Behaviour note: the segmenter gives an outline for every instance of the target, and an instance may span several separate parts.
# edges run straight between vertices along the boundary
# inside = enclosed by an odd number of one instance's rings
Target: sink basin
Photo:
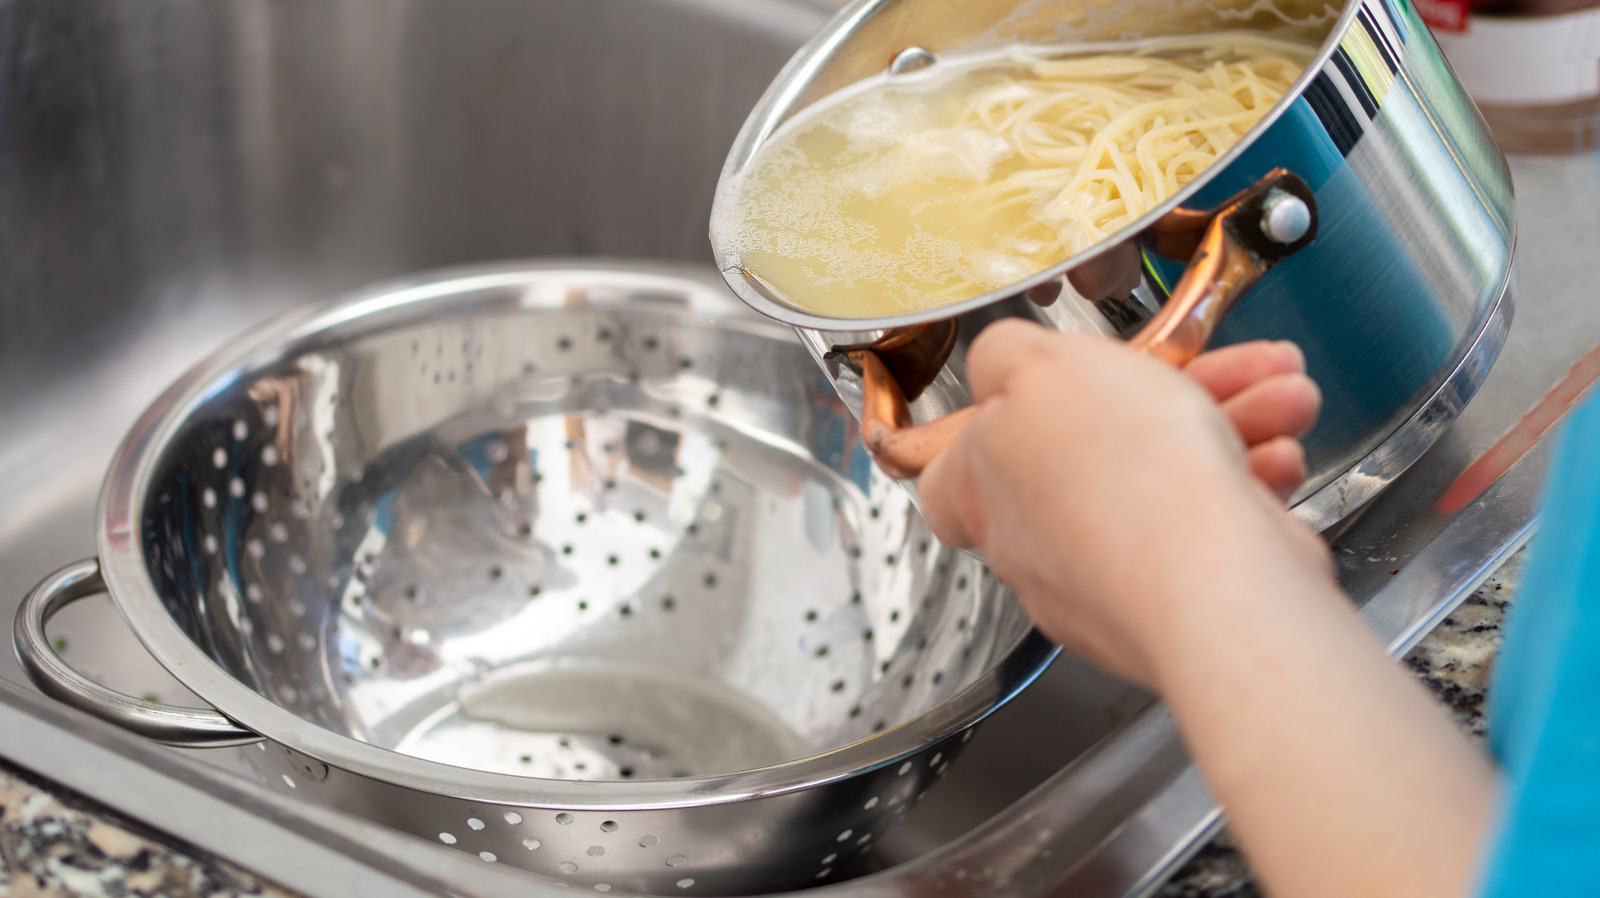
[[[28,227],[1,235],[0,428],[0,612],[8,617],[33,582],[65,560],[93,555],[93,505],[110,453],[138,413],[166,384],[220,343],[284,309],[397,275],[455,264],[513,258],[611,256],[711,263],[706,231],[711,195],[728,145],[762,89],[799,44],[838,7],[807,0],[478,2],[467,16],[451,0],[357,0],[321,6],[86,3],[69,12],[45,3],[13,5],[3,51],[23,68],[2,90],[27,99],[28,141],[0,146],[3,218]],[[1148,696],[1072,660],[1060,663],[1006,715],[989,722],[949,779],[869,862],[888,867],[947,842],[1004,808],[1151,702]],[[95,598],[63,611],[50,628],[59,651],[80,670],[125,692],[177,704],[201,705],[140,648],[106,598]],[[164,750],[176,760],[254,779],[243,748]],[[0,679],[26,682],[11,653],[0,653]]]

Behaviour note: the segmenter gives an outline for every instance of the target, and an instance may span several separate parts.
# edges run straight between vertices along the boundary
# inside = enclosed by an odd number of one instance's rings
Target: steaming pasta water
[[[987,292],[1066,259],[1165,201],[1236,143],[1285,93],[1316,51],[1312,45],[1255,33],[1230,32],[1121,45],[1114,52],[1051,53],[1013,48],[995,55],[939,63],[912,78],[879,76],[814,105],[781,128],[739,177],[724,182],[715,203],[717,254],[723,268],[743,267],[796,307],[833,317],[872,317],[934,307]]]

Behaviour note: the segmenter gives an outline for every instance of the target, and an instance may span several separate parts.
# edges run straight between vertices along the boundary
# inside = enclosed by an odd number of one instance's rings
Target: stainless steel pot
[[[1123,234],[1010,286],[942,308],[885,318],[839,319],[809,313],[785,302],[730,259],[718,260],[729,284],[751,307],[795,327],[851,408],[886,435],[880,442],[897,474],[911,475],[961,422],[928,425],[971,403],[965,386],[964,349],[986,324],[1003,316],[1025,317],[1054,328],[1129,337],[1159,316],[1225,343],[1258,338],[1293,339],[1305,349],[1309,371],[1325,392],[1322,419],[1305,441],[1312,475],[1293,501],[1299,518],[1322,530],[1361,506],[1421,455],[1470,398],[1499,351],[1510,317],[1509,285],[1514,237],[1511,185],[1502,155],[1410,5],[1358,0],[1342,7],[1292,0],[1266,4],[1230,0],[1201,4],[1125,0],[1103,3],[1000,0],[955,4],[894,0],[858,0],[796,54],[755,108],[729,154],[722,180],[738,177],[783,122],[834,91],[881,71],[926,65],[930,57],[1013,42],[1112,41],[1242,27],[1321,41],[1320,51],[1294,87],[1249,135],[1170,201],[1124,229]],[[1258,282],[1224,284],[1173,258],[1171,233],[1225,224],[1206,210],[1224,207],[1280,168],[1307,186],[1316,221],[1315,237],[1277,241],[1293,253],[1257,266]],[[1197,290],[1239,301],[1228,319],[1199,321],[1188,314]],[[1268,238],[1258,216],[1234,222],[1251,239]],[[896,415],[921,426],[897,434]],[[876,365],[885,344],[903,351]],[[1179,361],[1199,346],[1163,353]],[[1154,346],[1168,337],[1146,334],[1138,338]]]
[[[850,416],[790,333],[739,306],[707,270],[586,264],[472,269],[390,285],[286,317],[219,351],[160,396],[127,435],[105,479],[99,512],[99,556],[51,575],[20,605],[13,630],[20,661],[45,693],[155,741],[196,747],[258,742],[257,770],[276,787],[481,856],[596,889],[663,894],[740,894],[822,882],[906,812],[955,757],[976,723],[1033,679],[1055,656],[999,581],[976,561],[934,542],[904,493],[865,459]],[[218,710],[175,708],[122,695],[81,675],[55,655],[45,625],[67,603],[106,590],[143,644],[183,684]]]

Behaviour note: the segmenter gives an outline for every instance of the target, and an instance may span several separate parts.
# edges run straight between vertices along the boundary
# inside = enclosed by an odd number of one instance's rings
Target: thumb
[[[983,531],[982,510],[978,502],[971,452],[968,448],[967,434],[963,433],[948,449],[937,456],[923,471],[915,485],[919,508],[933,533],[943,543],[958,548],[969,548],[981,542]]]

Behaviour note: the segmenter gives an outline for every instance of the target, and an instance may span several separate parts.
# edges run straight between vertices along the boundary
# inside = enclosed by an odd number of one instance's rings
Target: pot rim
[[[734,773],[663,780],[576,781],[533,778],[462,768],[410,756],[326,730],[285,709],[240,682],[202,651],[170,617],[147,573],[138,520],[158,461],[189,417],[223,385],[287,356],[308,341],[360,321],[409,319],[449,305],[449,298],[473,291],[566,281],[593,286],[596,282],[637,292],[684,296],[688,311],[748,330],[787,333],[787,329],[759,319],[731,298],[706,268],[604,260],[544,261],[446,269],[411,276],[278,316],[213,353],[169,386],[143,413],[120,444],[103,483],[97,516],[100,565],[112,600],[143,645],[177,680],[233,721],[275,742],[348,772],[433,793],[493,804],[612,811],[664,809],[712,805],[804,790],[898,763],[938,742],[960,734],[1004,704],[1041,674],[1061,650],[1030,628],[995,666],[962,692],[900,726],[827,752],[764,768]],[[516,307],[556,307],[555,291],[523,291]]]
[[[951,318],[1019,295],[1062,277],[1070,270],[1114,248],[1186,202],[1229,167],[1298,100],[1338,49],[1363,5],[1359,0],[1346,0],[1343,8],[1305,69],[1275,105],[1240,139],[1196,178],[1141,217],[1122,226],[1115,235],[1011,284],[953,303],[895,315],[864,318],[833,317],[805,311],[770,294],[759,278],[736,265],[719,269],[728,285],[743,302],[767,317],[795,327],[838,332],[880,330]],[[747,167],[759,149],[805,107],[794,108],[799,93],[841,43],[866,20],[884,8],[906,0],[857,0],[844,8],[790,59],[755,105],[733,143],[719,177],[719,187]],[[715,248],[718,217],[715,206],[710,224],[711,242]]]

